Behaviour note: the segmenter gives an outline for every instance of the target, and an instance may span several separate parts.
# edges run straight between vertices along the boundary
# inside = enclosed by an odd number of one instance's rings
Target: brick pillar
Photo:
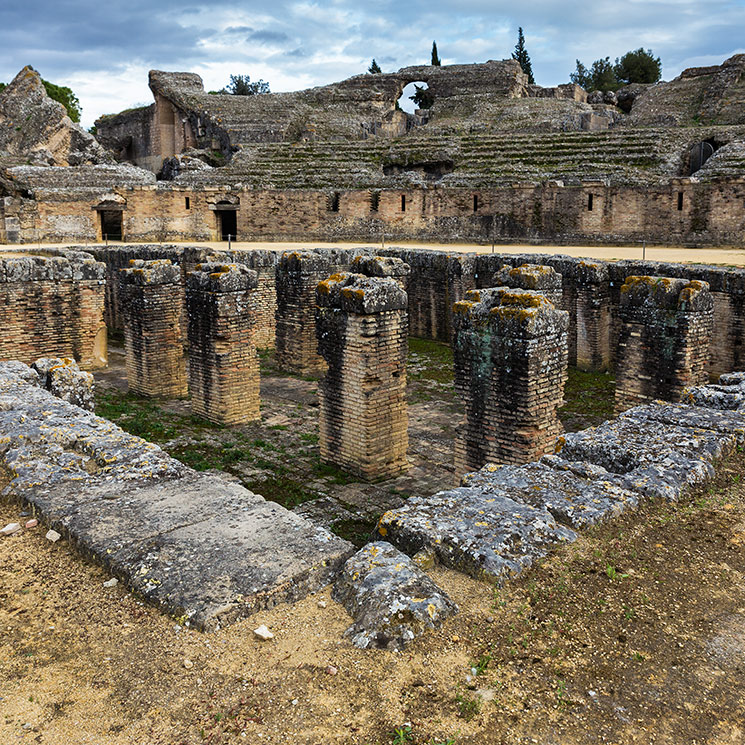
[[[173,398],[187,396],[187,386],[181,325],[183,311],[181,269],[167,260],[142,261],[132,260],[129,268],[122,269],[119,274],[119,301],[124,330],[127,376],[129,389],[141,395]]]
[[[260,419],[260,383],[259,366],[254,338],[256,289],[258,284],[257,273],[243,265],[231,264],[205,263],[197,266],[197,270],[188,275],[186,293],[190,358],[189,377],[192,412],[196,415],[217,423],[227,425],[244,423]]]
[[[88,259],[75,263],[71,262],[74,288],[74,320],[76,333],[73,345],[74,357],[83,368],[99,368],[108,366],[107,330],[104,319],[105,293],[106,282],[104,264]]]
[[[326,257],[314,252],[292,252],[281,256],[277,266],[276,285],[277,302],[276,327],[276,349],[275,360],[282,370],[302,374],[323,372],[326,368],[326,363],[318,353],[315,326],[316,289],[319,283],[332,273],[332,265]]]
[[[612,317],[609,275],[607,265],[600,263],[581,261],[575,267],[576,365],[579,369],[589,371],[607,371],[611,364],[611,321]]]
[[[402,289],[406,292],[407,278],[411,271],[410,266],[401,259],[395,257],[385,256],[359,255],[352,261],[350,269],[351,273],[358,273],[370,277],[387,278],[385,277],[393,278]]]
[[[506,287],[516,289],[522,289],[535,290],[545,296],[555,307],[559,308],[562,300],[562,275],[556,272],[553,267],[542,265],[525,264],[516,267],[504,266],[494,275],[493,287]]]
[[[503,288],[469,291],[467,300],[454,304],[455,333],[454,337],[455,389],[465,406],[465,417],[455,439],[455,467],[458,474],[478,469],[488,462],[522,464],[532,461],[553,450],[555,439],[563,430],[557,415],[567,377],[567,342],[568,312],[557,310],[540,292]]]
[[[620,329],[616,359],[616,387],[615,408],[617,413],[637,405],[658,399],[680,402],[685,387],[707,383],[707,366],[710,353],[709,346],[713,331],[713,299],[706,282],[663,277],[629,276],[621,288],[619,310]]]
[[[408,446],[406,388],[406,361],[408,345],[407,295],[393,278],[369,278],[356,274],[337,274],[317,286],[317,330],[319,350],[328,364],[328,371],[319,384],[320,406],[320,449],[322,462],[332,463],[361,478],[370,481],[394,477],[408,469],[407,452]]]

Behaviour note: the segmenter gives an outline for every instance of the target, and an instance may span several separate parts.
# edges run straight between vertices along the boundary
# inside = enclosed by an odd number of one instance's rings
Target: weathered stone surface
[[[588,464],[576,464],[584,466],[581,476],[554,456],[545,456],[541,461],[520,466],[504,466],[489,464],[476,473],[467,474],[462,481],[463,486],[482,488],[485,493],[499,494],[548,512],[559,522],[575,529],[581,529],[618,515],[637,506],[640,494],[618,486],[616,478],[601,467]]]
[[[617,412],[659,398],[675,401],[680,401],[686,387],[706,382],[709,357],[709,340],[712,336],[714,302],[707,282],[666,277],[628,276],[621,288],[618,315],[621,322],[616,357],[616,385],[615,408]]]
[[[319,420],[321,461],[334,464],[369,481],[395,477],[408,468],[407,451],[408,445],[406,387],[407,331],[407,294],[392,277],[366,277],[362,275],[339,273],[317,284],[316,332],[319,352],[329,367],[319,386],[320,405]]]
[[[76,362],[68,358],[40,358],[33,363],[31,367],[38,373],[41,386],[52,393],[56,397],[80,407],[89,411],[93,411],[95,407],[94,392],[94,379],[92,374],[80,370]]]
[[[0,94],[0,150],[29,159],[37,165],[72,166],[90,163],[110,163],[112,158],[90,133],[70,120],[64,106],[50,98],[47,94],[39,74],[31,66],[25,66]]]
[[[378,534],[412,557],[423,549],[431,551],[441,563],[475,577],[502,584],[509,576],[518,574],[547,552],[552,546],[576,539],[576,534],[570,529],[559,525],[550,513],[479,487],[460,487],[425,498],[412,498],[400,509],[386,512],[379,521]]]
[[[378,541],[368,544],[347,560],[334,585],[333,598],[343,605],[355,622],[345,633],[354,645],[364,649],[374,647],[389,649],[400,649],[429,629],[435,628],[458,610],[447,594],[406,556],[388,543]]]
[[[293,601],[328,583],[353,550],[350,544],[234,483],[195,472],[166,455],[158,447],[126,433],[108,421],[58,399],[0,367],[0,461],[14,476],[2,494],[19,499],[32,506],[46,523],[152,603],[177,616],[185,616],[194,625],[208,630],[284,601]]]
[[[694,386],[685,390],[682,397],[684,402],[698,406],[724,410],[732,410],[745,413],[745,373],[741,372],[720,375],[719,384],[713,384],[702,386]]]
[[[742,441],[745,419],[736,414],[699,413],[703,410],[682,405],[668,408],[651,404],[629,410],[612,421],[575,433],[568,434],[559,439],[556,448],[557,455],[564,461],[586,461],[602,467],[611,473],[620,476],[619,484],[645,495],[677,499],[684,488],[706,481],[714,474],[713,462],[732,451],[737,443]]]
[[[568,313],[558,310],[540,291],[498,288],[469,291],[466,300],[454,304],[454,340],[455,388],[465,407],[465,416],[456,436],[455,467],[460,474],[479,468],[488,462],[525,464],[552,450],[555,438],[563,429],[557,415],[567,374],[567,341]]]

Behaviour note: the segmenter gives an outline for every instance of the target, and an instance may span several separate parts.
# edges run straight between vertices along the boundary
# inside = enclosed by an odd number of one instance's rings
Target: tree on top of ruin
[[[368,73],[373,74],[377,74],[382,72],[381,68],[380,67],[374,58],[373,58],[371,64],[368,69]]]
[[[518,32],[518,40],[511,57],[519,63],[523,72],[528,78],[529,84],[535,84],[530,57],[525,47],[525,41],[522,27],[519,27]]]
[[[82,111],[78,98],[70,88],[65,86],[59,86],[46,80],[42,79],[47,95],[64,106],[69,117],[74,123],[79,123]]]
[[[437,48],[436,41],[433,41],[431,55],[431,66],[441,66],[441,61],[439,57]]]
[[[652,50],[639,49],[628,52],[621,57],[616,59],[614,70],[616,77],[621,84],[640,83],[654,83],[659,81],[661,77],[661,61],[659,57],[654,57]]]
[[[261,79],[252,83],[249,75],[230,75],[230,81],[226,87],[218,91],[210,91],[209,94],[226,94],[247,96],[265,94],[271,93],[269,83]]]

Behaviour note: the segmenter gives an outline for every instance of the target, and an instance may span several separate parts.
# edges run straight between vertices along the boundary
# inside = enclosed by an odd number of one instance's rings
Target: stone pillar
[[[285,371],[303,374],[323,372],[326,368],[326,363],[318,353],[315,326],[316,289],[319,283],[332,273],[332,265],[326,257],[314,252],[292,252],[281,256],[277,267],[276,284],[277,304],[276,327],[276,348],[275,359],[278,366]]]
[[[167,260],[142,261],[132,260],[129,268],[122,269],[119,274],[119,300],[125,340],[126,366],[129,389],[143,396],[158,396],[170,398],[184,397],[187,393],[187,386],[181,324],[183,312],[181,274],[180,268]]]
[[[519,464],[530,462],[553,450],[555,439],[564,430],[557,416],[567,376],[567,344],[568,312],[558,310],[540,292],[502,287],[468,292],[467,300],[454,304],[454,337],[455,389],[465,406],[465,417],[455,439],[455,467],[458,474],[479,469],[487,462]]]
[[[709,346],[713,331],[713,299],[706,282],[663,277],[629,276],[621,288],[619,310],[620,327],[616,363],[616,384],[615,411],[619,413],[631,407],[658,399],[681,402],[684,388],[707,383],[707,367],[710,353]]]
[[[607,265],[600,263],[581,261],[575,265],[576,341],[576,365],[580,370],[593,371],[607,371],[611,364],[611,329],[612,317],[609,275]]]
[[[532,290],[539,292],[547,298],[555,307],[559,308],[562,300],[562,275],[556,272],[554,268],[546,265],[525,264],[515,267],[505,265],[495,274],[493,286]]]
[[[366,481],[395,477],[407,469],[408,425],[406,394],[406,362],[408,346],[407,295],[392,278],[369,278],[356,274],[337,274],[317,286],[317,333],[319,350],[328,364],[328,371],[319,384],[320,407],[320,450],[322,462],[334,464]]]
[[[410,266],[401,259],[395,257],[385,256],[360,255],[353,260],[350,269],[351,273],[358,273],[370,277],[386,278],[385,277],[393,278],[402,289],[406,292],[407,279],[411,271]]]
[[[258,283],[257,273],[243,265],[233,264],[205,263],[197,266],[197,270],[188,275],[186,293],[188,316],[188,334],[190,354],[189,381],[193,414],[223,425],[240,424],[260,419],[260,383],[259,366],[253,334],[255,325],[255,294]]]

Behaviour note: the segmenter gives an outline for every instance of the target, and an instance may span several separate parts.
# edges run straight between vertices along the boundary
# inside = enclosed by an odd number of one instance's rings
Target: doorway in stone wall
[[[122,220],[122,211],[118,210],[102,210],[99,212],[101,225],[101,235],[103,240],[120,241],[123,239]]]
[[[218,233],[222,241],[237,240],[237,209],[221,209],[216,211],[218,226]]]

